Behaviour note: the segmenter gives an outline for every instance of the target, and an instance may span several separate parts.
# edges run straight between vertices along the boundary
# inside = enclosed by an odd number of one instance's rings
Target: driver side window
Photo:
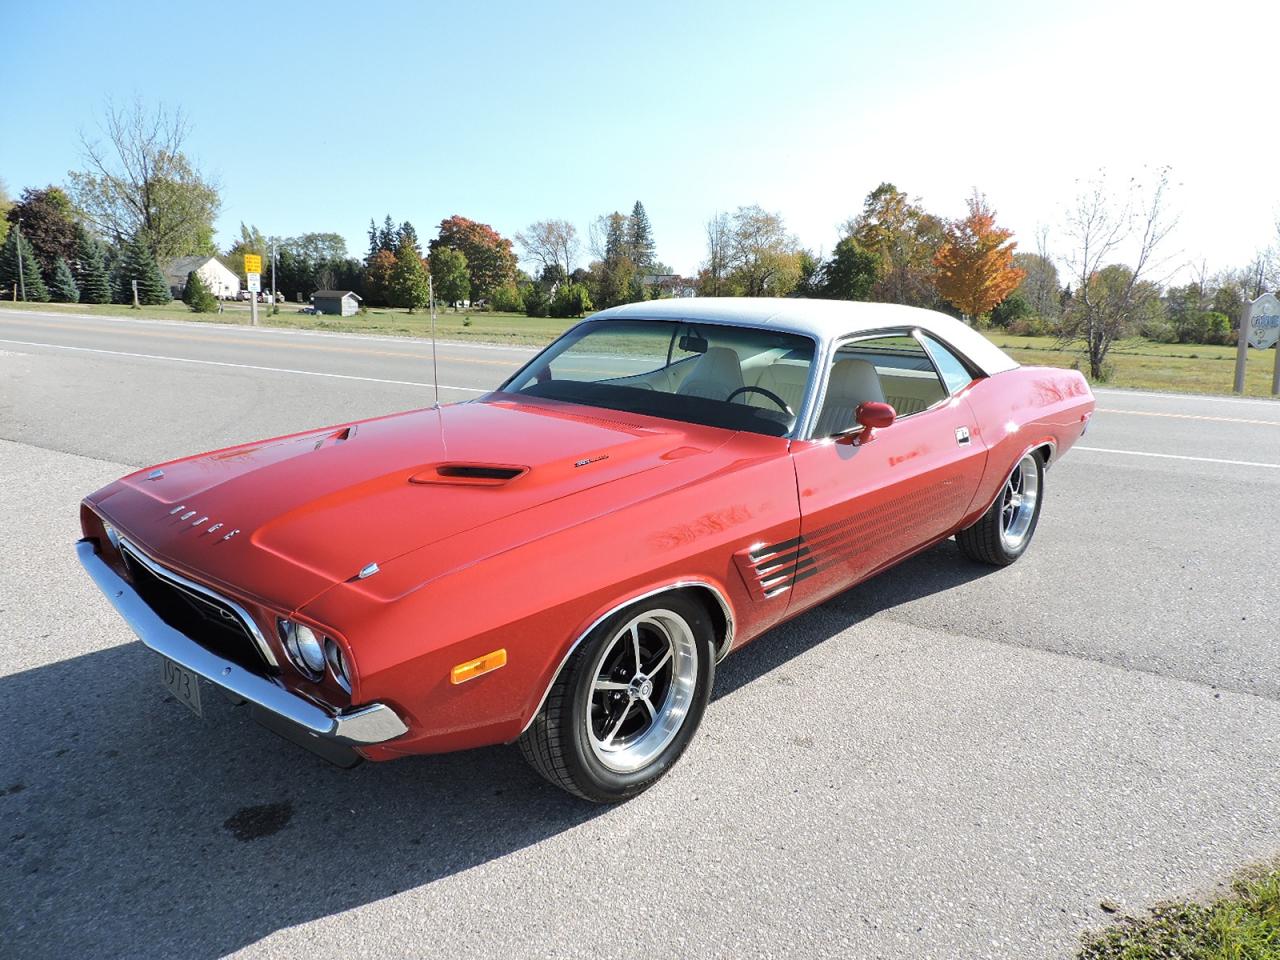
[[[856,340],[841,346],[834,356],[822,409],[819,415],[814,433],[814,437],[827,437],[847,430],[855,425],[857,407],[863,402],[884,402],[892,405],[900,419],[921,412],[948,398],[948,392],[928,354],[912,335],[904,334]]]

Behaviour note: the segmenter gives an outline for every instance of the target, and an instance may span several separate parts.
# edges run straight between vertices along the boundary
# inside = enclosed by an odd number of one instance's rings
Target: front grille
[[[121,552],[134,587],[142,598],[164,622],[211,652],[258,674],[264,674],[272,668],[260,648],[256,631],[234,605],[212,593],[205,593],[166,571],[152,561],[143,559],[129,544],[121,541]]]

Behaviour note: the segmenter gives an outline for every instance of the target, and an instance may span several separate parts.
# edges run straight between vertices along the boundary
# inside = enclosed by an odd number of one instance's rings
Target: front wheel
[[[705,609],[688,596],[674,593],[646,599],[608,618],[586,638],[556,679],[539,714],[518,741],[525,759],[550,782],[585,799],[603,803],[618,802],[640,793],[662,776],[677,761],[700,723],[710,693],[714,671],[714,634]]]
[[[1043,498],[1044,467],[1039,453],[1027,453],[1022,457],[1009,476],[992,506],[976,523],[958,533],[956,539],[963,553],[972,560],[999,566],[1011,565],[1027,549],[1037,526]]]

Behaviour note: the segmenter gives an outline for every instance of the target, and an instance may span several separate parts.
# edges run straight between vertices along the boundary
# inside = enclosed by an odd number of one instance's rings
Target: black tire
[[[1002,567],[1012,564],[1026,551],[1035,533],[1044,499],[1044,464],[1040,452],[1034,452],[1023,456],[1002,486],[999,494],[990,508],[976,523],[956,534],[957,543],[965,556],[974,561]],[[1008,528],[1010,486],[1022,471],[1025,478],[1024,485],[1034,480],[1034,500],[1025,527],[1016,538],[1010,538]]]
[[[713,685],[715,664],[714,629],[705,607],[687,594],[674,592],[645,599],[616,613],[599,625],[580,645],[557,676],[541,710],[519,740],[520,751],[532,767],[548,781],[577,796],[598,803],[617,803],[638,795],[662,777],[680,757],[700,724]],[[656,612],[678,618],[689,628],[681,661],[686,669],[681,694],[688,701],[678,727],[658,753],[636,769],[623,772],[606,766],[593,746],[592,723],[600,723],[603,708],[593,698],[619,695],[597,692],[598,671],[607,662],[605,658],[624,637],[623,631],[639,617]],[[667,697],[674,695],[676,657],[672,657]],[[689,681],[686,670],[693,664],[697,674]],[[623,712],[619,723],[636,721]],[[656,715],[649,723],[656,726]]]

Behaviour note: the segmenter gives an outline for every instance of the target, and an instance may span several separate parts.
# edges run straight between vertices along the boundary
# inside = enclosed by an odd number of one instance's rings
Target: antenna
[[[439,383],[436,350],[436,312],[434,294],[433,278],[428,274],[431,329],[431,337],[434,393],[435,393],[435,406],[439,408]]]

